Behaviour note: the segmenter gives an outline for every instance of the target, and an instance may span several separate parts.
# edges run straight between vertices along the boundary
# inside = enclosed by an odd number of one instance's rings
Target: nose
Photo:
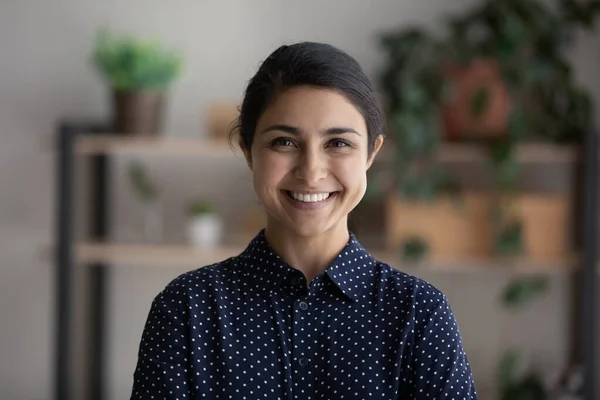
[[[312,185],[327,177],[328,173],[328,169],[326,155],[323,154],[316,149],[304,149],[298,159],[298,163],[295,169],[295,176],[296,178],[305,182],[309,185]]]

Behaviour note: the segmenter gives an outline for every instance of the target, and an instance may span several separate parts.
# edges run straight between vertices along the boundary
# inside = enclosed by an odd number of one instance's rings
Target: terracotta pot
[[[118,91],[113,92],[113,106],[114,128],[117,133],[125,135],[130,135],[153,136],[158,134],[162,127],[162,120],[164,104],[164,95],[162,92],[142,91],[130,92]]]
[[[496,63],[490,60],[477,60],[466,66],[459,66],[451,65],[444,68],[444,72],[452,87],[452,96],[443,107],[442,112],[446,138],[450,141],[465,139],[485,139],[501,137],[507,133],[507,124],[511,109],[511,101],[510,96]],[[487,106],[479,116],[474,116],[472,110],[472,100],[484,87],[488,94]]]

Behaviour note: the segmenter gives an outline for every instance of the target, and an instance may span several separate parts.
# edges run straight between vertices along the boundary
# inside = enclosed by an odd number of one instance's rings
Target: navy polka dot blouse
[[[243,253],[219,263],[185,273],[174,280],[154,299],[142,336],[131,399],[303,399],[477,399],[471,369],[464,351],[459,331],[446,297],[431,285],[375,260],[357,241],[354,235],[332,264],[308,285],[303,273],[285,263],[266,242],[263,230],[256,236]]]

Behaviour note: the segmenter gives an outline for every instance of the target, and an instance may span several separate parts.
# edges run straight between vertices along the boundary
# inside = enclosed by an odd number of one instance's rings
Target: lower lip
[[[321,201],[315,202],[305,202],[296,200],[290,197],[287,192],[283,191],[283,195],[289,202],[294,208],[301,210],[317,210],[325,207],[330,204],[333,200],[338,194],[337,192],[333,193],[326,199]]]

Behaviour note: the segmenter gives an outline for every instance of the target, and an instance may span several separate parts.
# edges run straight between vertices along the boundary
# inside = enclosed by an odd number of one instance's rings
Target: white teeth
[[[330,195],[329,193],[309,194],[305,194],[293,192],[290,192],[293,198],[299,201],[306,202],[317,202],[322,201],[327,199]]]

